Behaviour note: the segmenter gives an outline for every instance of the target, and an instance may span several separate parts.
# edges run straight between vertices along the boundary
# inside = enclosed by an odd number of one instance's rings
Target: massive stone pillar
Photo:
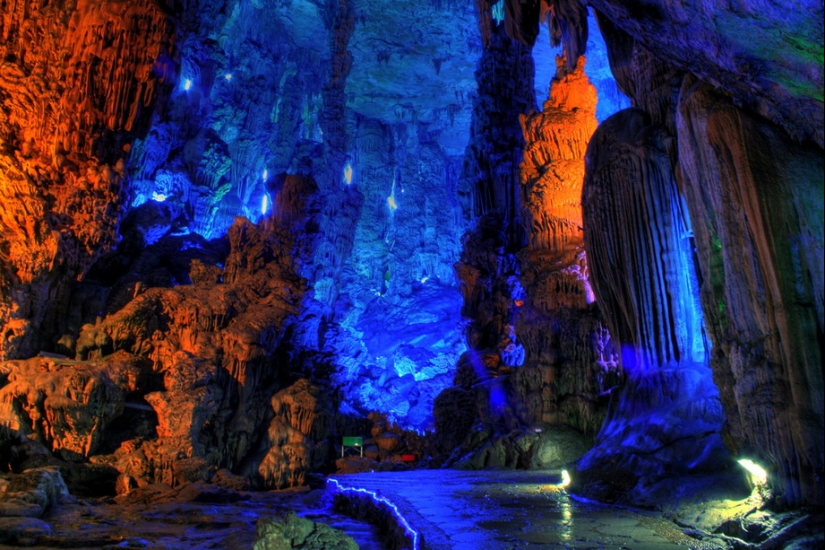
[[[621,348],[620,362],[628,381],[613,403],[594,447],[579,464],[579,482],[586,493],[605,499],[625,498],[638,504],[652,504],[653,495],[679,482],[675,477],[723,470],[727,454],[721,441],[722,409],[710,372],[692,248],[692,231],[685,203],[674,178],[667,131],[652,123],[644,111],[624,110],[605,121],[594,134],[587,152],[585,185],[582,199],[586,247],[594,290],[616,346]]]
[[[823,504],[823,259],[823,150],[811,143],[793,143],[781,129],[734,106],[731,101],[695,78],[686,78],[680,96],[678,116],[679,164],[696,231],[696,245],[702,277],[702,300],[714,349],[711,363],[726,415],[726,444],[739,455],[761,460],[770,470],[775,490],[789,504]]]

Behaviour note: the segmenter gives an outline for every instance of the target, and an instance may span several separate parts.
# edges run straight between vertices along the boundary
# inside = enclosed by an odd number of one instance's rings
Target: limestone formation
[[[705,222],[696,226],[696,247],[702,278],[702,301],[714,350],[711,363],[726,415],[726,441],[731,450],[744,457],[756,457],[769,466],[776,490],[787,503],[822,503],[823,449],[823,383],[822,362],[823,314],[823,150],[807,144],[795,144],[781,129],[738,108],[706,84],[694,78],[686,78],[681,92],[678,113],[679,163],[692,216]]]
[[[83,362],[46,357],[36,357],[31,359],[5,362],[1,368],[7,372],[0,391],[0,423],[24,434],[32,434],[57,455],[67,460],[83,460],[99,450],[107,426],[122,413],[126,394],[130,386],[127,375],[122,377],[123,371],[109,370],[105,362]]]
[[[13,437],[0,440],[0,468],[18,472],[56,465],[72,491],[145,496],[212,482],[245,487],[239,472],[272,489],[302,483],[314,469],[331,467],[340,435],[364,435],[366,459],[343,467],[395,468],[410,453],[417,464],[518,467],[556,466],[598,435],[596,447],[580,464],[579,482],[591,496],[653,506],[682,482],[672,477],[725,470],[732,461],[722,447],[768,466],[776,506],[822,505],[823,449],[823,89],[822,1],[576,0],[377,1],[353,0],[116,0],[60,2],[12,0],[0,3],[0,430],[15,427]],[[581,73],[588,37],[587,9],[594,7],[616,82],[635,107],[595,130],[593,90]],[[537,109],[532,47],[544,22],[553,44],[564,46],[548,101]],[[20,545],[48,537],[48,526],[16,519],[8,528]],[[574,434],[556,446],[535,431]],[[762,531],[759,511],[753,521],[725,529]],[[588,210],[582,217],[578,197],[585,179]],[[576,451],[554,457],[560,445]]]
[[[568,71],[563,57],[556,60],[557,74],[550,86],[550,96],[544,104],[542,112],[521,116],[521,122],[526,144],[520,174],[529,246],[532,250],[541,250],[553,255],[575,255],[582,243],[581,190],[584,179],[584,154],[597,124],[595,114],[597,99],[596,91],[584,73],[585,58],[581,56],[575,70]]]
[[[4,249],[0,264],[0,326],[4,335],[0,358],[29,358],[58,336],[72,279],[81,278],[96,259],[117,241],[117,228],[125,195],[126,162],[133,139],[144,131],[156,100],[165,98],[175,69],[170,61],[175,49],[174,25],[162,7],[153,1],[121,2],[40,3],[27,0],[5,7],[0,14],[0,129],[0,222]]]
[[[305,379],[301,379],[296,384],[277,393],[272,397],[271,404],[274,416],[269,425],[268,432],[261,445],[264,456],[259,460],[254,460],[255,470],[250,477],[261,479],[263,486],[277,489],[305,484],[307,474],[316,470],[326,462],[330,449],[327,439],[330,435],[333,413],[333,408],[329,398],[323,391]]]
[[[603,498],[641,499],[659,479],[722,470],[727,456],[720,435],[723,418],[717,390],[712,380],[692,248],[690,218],[673,176],[666,130],[650,122],[644,111],[629,109],[612,116],[595,132],[587,153],[587,174],[582,198],[586,246],[594,291],[620,356],[620,365],[627,379],[597,437],[595,448],[579,463],[577,477],[583,488]]]

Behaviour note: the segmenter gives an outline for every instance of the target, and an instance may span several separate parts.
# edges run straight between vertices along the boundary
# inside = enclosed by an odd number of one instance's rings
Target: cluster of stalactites
[[[528,46],[532,46],[539,34],[539,25],[543,22],[547,22],[553,46],[563,45],[563,50],[566,57],[569,71],[575,70],[579,57],[585,53],[588,35],[587,10],[586,6],[578,0],[500,0],[504,5],[504,24],[508,36]],[[494,7],[498,3],[493,0],[475,0],[479,16],[479,27],[485,47],[490,44],[491,28],[495,24],[493,13]]]
[[[608,119],[594,135],[587,154],[586,177],[582,201],[585,231],[585,245],[590,263],[591,282],[608,322],[611,335],[628,350],[622,358],[624,368],[634,370],[683,363],[704,363],[705,357],[703,321],[692,253],[692,231],[684,201],[676,186],[668,148],[668,138],[663,128],[650,124],[649,116],[638,110],[626,110]]]

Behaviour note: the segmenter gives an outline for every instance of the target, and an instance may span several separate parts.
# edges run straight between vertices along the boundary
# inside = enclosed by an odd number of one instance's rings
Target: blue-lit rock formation
[[[729,449],[744,458],[755,456],[768,467],[776,495],[787,504],[823,503],[823,413],[822,374],[823,334],[822,219],[822,81],[822,6],[799,2],[787,7],[759,9],[745,3],[736,11],[717,10],[712,17],[699,16],[712,7],[687,1],[653,15],[635,3],[619,6],[599,1],[591,3],[600,11],[600,25],[610,52],[611,67],[621,89],[677,142],[668,149],[682,176],[681,183],[694,229],[704,315],[713,347],[711,365],[725,413],[725,440]]]
[[[578,465],[578,482],[585,492],[609,499],[626,498],[639,504],[662,490],[656,484],[664,479],[725,470],[727,453],[721,441],[722,409],[708,362],[708,352],[693,256],[692,229],[685,202],[677,188],[670,160],[668,136],[664,128],[651,123],[643,111],[628,109],[610,117],[595,133],[587,152],[587,171],[582,200],[586,247],[594,292],[620,355],[620,364],[627,381],[615,399],[592,449]]]
[[[369,4],[354,8],[354,27],[346,48],[356,58],[346,79],[343,146],[344,162],[339,192],[359,196],[359,208],[328,216],[322,229],[327,239],[316,256],[319,267],[333,259],[336,270],[321,267],[315,275],[307,274],[321,308],[309,311],[317,323],[316,341],[309,343],[333,355],[341,370],[333,378],[342,386],[349,405],[364,413],[377,409],[403,425],[420,429],[432,427],[432,400],[451,380],[450,372],[465,346],[460,330],[460,296],[452,266],[460,253],[460,238],[467,226],[464,184],[460,179],[461,156],[469,138],[469,122],[475,83],[472,76],[479,43],[471,6],[447,2],[422,10],[412,3],[396,3],[390,8]],[[381,35],[388,26],[400,29],[393,37]],[[328,196],[328,211],[334,212],[338,205]]]
[[[456,265],[464,298],[463,314],[469,318],[468,341],[471,348],[458,364],[454,386],[438,397],[435,411],[440,445],[448,449],[460,444],[447,462],[463,468],[549,466],[541,457],[558,451],[561,458],[553,466],[579,458],[603,421],[608,394],[621,381],[610,342],[587,282],[587,268],[582,243],[580,198],[586,146],[595,127],[596,91],[585,76],[583,56],[571,68],[564,58],[557,59],[557,72],[550,86],[550,96],[538,114],[527,104],[532,78],[527,45],[500,45],[504,28],[492,18],[482,29],[489,33],[479,78],[480,101],[476,115],[488,131],[477,134],[468,151],[466,173],[474,178],[476,212],[483,214],[472,231],[465,236],[461,261]],[[498,101],[514,93],[527,112],[520,113],[521,136],[513,135],[512,116]],[[496,71],[503,64],[516,65],[518,80]],[[523,144],[523,156],[514,159],[511,152]],[[510,174],[511,163],[518,162],[518,173]],[[500,169],[492,170],[492,158]]]
[[[300,272],[313,288],[305,303],[298,340],[304,347],[333,355],[340,369],[337,379],[356,408],[380,410],[413,427],[424,428],[430,422],[432,399],[450,381],[447,373],[464,347],[459,331],[460,298],[452,265],[457,259],[466,216],[458,197],[460,160],[467,142],[477,43],[472,6],[447,2],[421,10],[401,2],[388,7],[370,3],[298,1],[273,7],[259,2],[204,3],[203,10],[188,12],[181,22],[180,80],[166,108],[157,113],[149,135],[135,144],[132,160],[133,209],[152,201],[169,204],[177,227],[159,225],[150,240],[161,237],[164,229],[211,238],[222,236],[238,214],[256,222],[272,208],[272,186],[279,173],[309,174],[317,181],[324,199],[316,251]],[[392,37],[381,35],[387,27],[399,29]]]

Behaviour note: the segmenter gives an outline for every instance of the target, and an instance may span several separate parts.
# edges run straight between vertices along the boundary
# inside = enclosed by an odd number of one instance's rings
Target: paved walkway
[[[343,486],[375,492],[393,503],[410,525],[423,539],[422,550],[610,549],[642,550],[693,549],[707,549],[718,548],[688,537],[674,524],[661,518],[657,514],[578,501],[556,485],[560,476],[551,472],[521,471],[494,471],[472,472],[449,470],[418,470],[407,472],[392,472],[331,476]]]

